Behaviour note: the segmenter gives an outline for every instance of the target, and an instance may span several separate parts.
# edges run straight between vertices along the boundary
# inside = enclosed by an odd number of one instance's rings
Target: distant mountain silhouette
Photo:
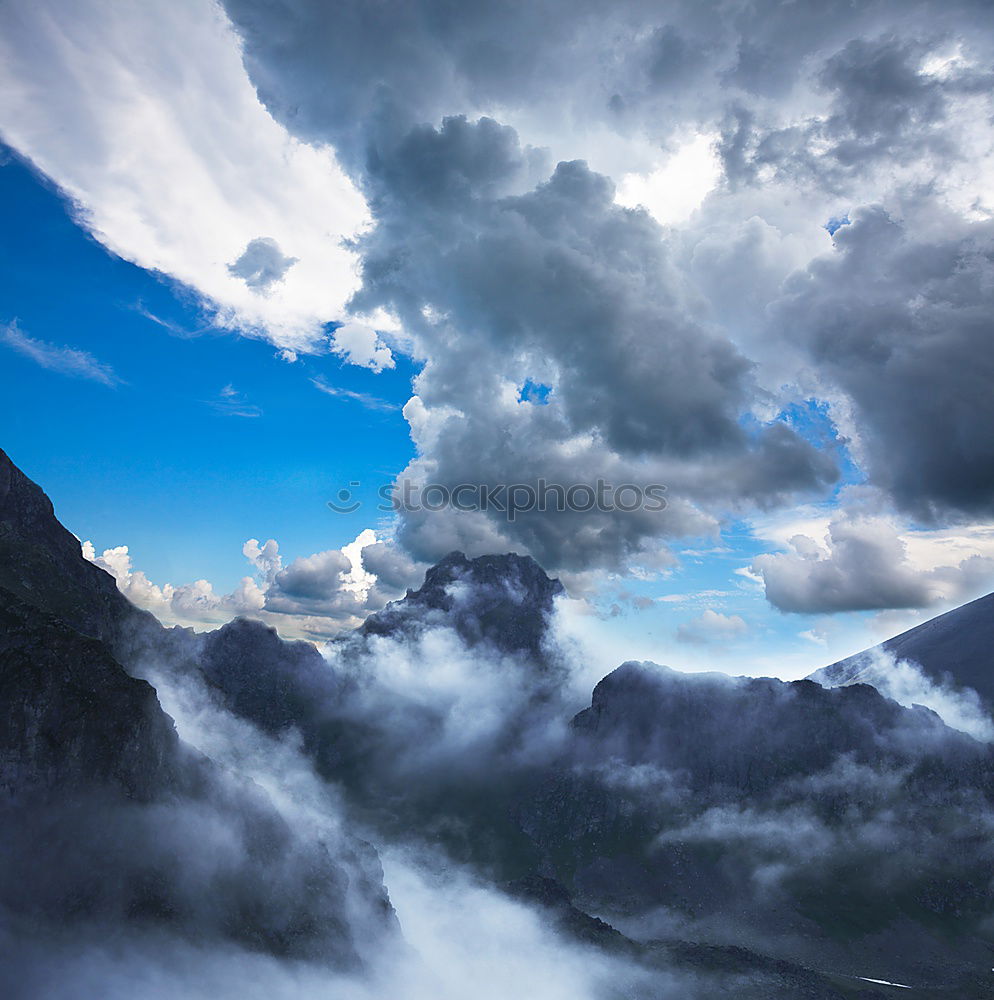
[[[412,632],[441,623],[455,629],[470,646],[485,641],[505,652],[522,652],[540,658],[547,619],[552,610],[554,599],[565,591],[559,581],[549,577],[533,558],[516,554],[490,555],[470,559],[456,550],[428,570],[421,587],[367,619],[361,629],[363,635],[392,635],[402,632]]]

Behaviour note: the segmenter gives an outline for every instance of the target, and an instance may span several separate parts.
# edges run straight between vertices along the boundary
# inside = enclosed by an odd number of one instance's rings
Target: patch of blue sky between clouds
[[[534,381],[530,377],[523,383],[518,396],[519,402],[527,402],[539,405],[547,405],[553,390],[551,386],[546,384]]]
[[[844,226],[850,225],[851,223],[848,213],[840,216],[834,216],[827,221],[823,227],[830,235],[834,237],[835,233]]]

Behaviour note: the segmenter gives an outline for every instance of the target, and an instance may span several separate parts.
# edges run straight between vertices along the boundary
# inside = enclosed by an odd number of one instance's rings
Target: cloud
[[[668,486],[667,510],[604,513],[527,511],[513,524],[499,517],[406,513],[399,537],[418,558],[433,560],[453,548],[476,552],[525,548],[551,569],[577,569],[650,560],[666,537],[709,533],[716,506],[779,502],[798,491],[816,489],[834,477],[833,462],[781,422],[759,422],[747,432],[742,419],[756,400],[751,364],[729,340],[685,309],[663,231],[646,213],[617,206],[611,182],[578,162],[560,163],[547,180],[522,194],[509,194],[528,171],[528,156],[513,131],[490,120],[445,119],[440,128],[417,127],[399,141],[395,155],[381,157],[374,177],[377,226],[357,244],[365,258],[365,285],[354,301],[357,308],[394,311],[428,359],[414,386],[418,396],[404,408],[419,455],[401,477],[417,482],[458,483],[592,483],[592,469],[611,481]],[[544,407],[522,405],[518,388],[529,377],[553,388]]]
[[[288,270],[298,262],[296,258],[284,256],[277,242],[271,238],[256,238],[251,240],[236,261],[228,265],[229,273],[244,280],[248,287],[261,293],[267,292],[273,284],[284,279]]]
[[[322,377],[315,377],[310,380],[315,387],[324,394],[356,402],[368,409],[390,412],[400,410],[400,407],[396,404],[369,394],[330,385]]]
[[[409,589],[415,589],[423,580],[427,565],[413,560],[395,544],[390,544],[383,542],[374,542],[363,547],[361,551],[361,562],[363,569],[375,578],[375,585],[394,598],[402,595]]]
[[[279,552],[279,546],[275,539],[269,539],[264,545],[260,546],[259,541],[255,538],[246,540],[242,549],[243,554],[257,569],[266,581],[270,582],[282,568],[282,558]]]
[[[219,625],[238,615],[258,613],[264,606],[264,595],[251,577],[243,578],[238,588],[229,595],[217,595],[209,581],[202,579],[189,584],[177,586],[167,583],[160,587],[152,583],[142,571],[133,569],[132,559],[128,546],[115,546],[97,554],[91,541],[83,541],[82,548],[83,556],[113,575],[119,589],[137,606],[150,611],[160,619],[170,624],[177,623],[187,625]]]
[[[262,544],[255,538],[245,541],[241,551],[253,568],[255,576],[245,576],[230,594],[218,594],[209,580],[203,579],[180,585],[152,583],[143,571],[134,569],[128,545],[109,548],[98,554],[90,540],[82,543],[83,556],[111,574],[122,592],[139,607],[152,612],[163,623],[190,626],[198,630],[213,629],[239,616],[254,618],[279,629],[283,636],[325,640],[359,625],[368,613],[379,610],[423,577],[424,567],[416,565],[388,540],[378,540],[376,533],[366,528],[350,545],[294,559],[285,565],[274,538]]]
[[[807,83],[806,115],[791,100],[771,107],[739,101],[727,114],[719,147],[729,179],[734,183],[756,184],[774,179],[840,192],[865,178],[877,184],[927,183],[927,177],[939,175],[938,191],[949,194],[944,174],[969,172],[970,129],[986,112],[990,72],[963,61],[942,61],[938,55],[948,50],[949,36],[925,17],[906,38],[893,29],[838,41],[838,47],[824,49],[812,61],[813,72]],[[944,72],[935,72],[936,62],[943,63]]]
[[[296,351],[318,349],[326,322],[345,319],[345,302],[356,286],[354,255],[340,243],[365,223],[365,201],[342,171],[331,148],[316,148],[295,140],[266,113],[244,71],[238,39],[220,8],[209,0],[182,0],[169,4],[145,4],[115,11],[93,0],[66,9],[53,0],[5,5],[0,16],[0,80],[7,95],[0,118],[4,139],[53,180],[71,202],[77,220],[112,253],[183,283],[202,299],[208,322],[265,338]],[[262,296],[227,267],[260,233],[293,250],[299,261]]]
[[[714,150],[715,136],[706,134],[692,137],[677,148],[670,157],[649,173],[628,173],[619,180],[616,202],[627,207],[643,207],[661,224],[684,222],[720,180],[721,172]]]
[[[781,610],[802,613],[817,613],[927,606],[934,599],[926,581],[908,566],[903,543],[887,525],[871,521],[835,521],[830,527],[830,547],[827,555],[814,540],[804,535],[796,535],[790,541],[793,552],[762,555],[753,560],[752,570],[763,576],[767,599]]]
[[[311,614],[324,615],[340,613],[345,609],[350,615],[362,610],[361,604],[357,606],[351,593],[345,590],[342,585],[344,576],[351,570],[351,562],[341,550],[330,550],[309,556],[296,558],[287,566],[276,573],[266,595],[266,608],[271,611],[287,614]]]
[[[368,368],[376,372],[395,367],[391,350],[381,342],[376,331],[360,323],[350,322],[336,328],[332,335],[332,351],[351,364]]]
[[[971,595],[977,587],[994,578],[994,558],[974,553],[957,564],[925,569],[909,560],[905,539],[887,518],[845,513],[829,523],[824,546],[807,534],[796,534],[788,540],[791,551],[760,555],[752,562],[751,571],[762,576],[767,599],[782,611],[813,614],[908,608],[924,608]]]
[[[984,516],[994,511],[994,404],[987,389],[994,376],[994,357],[989,348],[993,287],[989,279],[994,255],[994,226],[988,222],[965,222],[951,217],[923,218],[918,228],[878,207],[854,212],[852,224],[836,232],[837,253],[817,260],[787,283],[783,298],[771,307],[782,335],[803,341],[822,383],[845,396],[837,416],[865,462],[870,481],[884,490],[908,513],[934,521],[953,516]]]
[[[235,389],[233,385],[227,384],[220,389],[217,400],[213,400],[209,403],[216,411],[225,415],[247,418],[254,418],[262,416],[262,411],[257,405],[247,402],[242,393]]]
[[[96,381],[112,388],[122,383],[110,366],[99,361],[88,352],[65,346],[58,346],[30,337],[21,331],[16,322],[0,325],[0,342],[47,369],[64,375]]]
[[[740,638],[749,631],[749,626],[740,615],[726,615],[708,608],[702,614],[678,627],[676,637],[680,642],[696,644],[731,641]]]
[[[870,683],[886,696],[909,708],[917,704],[926,706],[938,714],[948,726],[967,733],[977,739],[987,742],[994,742],[994,721],[977,692],[971,688],[955,687],[950,680],[936,680],[928,676],[917,663],[907,660],[899,660],[885,650],[874,648],[861,655],[853,667],[859,671],[847,683]]]

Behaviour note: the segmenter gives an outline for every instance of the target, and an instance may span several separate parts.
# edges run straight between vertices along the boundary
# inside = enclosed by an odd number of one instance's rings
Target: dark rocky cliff
[[[397,930],[374,850],[346,833],[329,842],[295,830],[259,787],[219,767],[179,739],[152,686],[127,672],[116,655],[123,650],[153,647],[157,655],[180,644],[183,656],[193,657],[199,645],[188,633],[172,637],[151,616],[132,607],[107,574],[83,560],[78,541],[57,522],[47,497],[0,453],[0,824],[4,832],[4,864],[0,868],[0,914],[35,940],[73,927],[79,935],[120,935],[151,927],[201,944],[226,942],[269,954],[311,959],[340,967],[356,967],[370,947],[393,940]]]
[[[134,607],[119,591],[112,577],[103,570],[82,558],[79,540],[58,522],[52,504],[41,488],[33,482],[0,449],[0,585],[30,605],[40,608],[83,634],[113,642],[125,627],[154,626],[155,620],[151,615]]]

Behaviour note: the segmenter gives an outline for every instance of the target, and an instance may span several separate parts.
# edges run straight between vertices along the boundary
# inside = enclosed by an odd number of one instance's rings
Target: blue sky
[[[16,322],[25,335],[52,345],[86,351],[113,371],[121,383],[114,386],[49,370],[8,348],[2,353],[4,391],[0,397],[5,451],[50,494],[64,523],[99,549],[127,543],[136,562],[153,580],[183,581],[203,577],[228,590],[247,572],[240,548],[247,537],[277,538],[290,556],[341,547],[369,525],[368,513],[334,514],[325,505],[341,485],[358,479],[363,485],[354,491],[367,511],[378,504],[377,489],[390,482],[412,453],[410,440],[400,409],[409,397],[413,368],[401,358],[395,368],[375,374],[329,355],[310,357],[291,365],[279,360],[271,344],[211,327],[190,290],[111,255],[74,222],[65,199],[19,159],[9,155],[0,172],[0,193],[7,221],[0,236],[2,323]],[[395,408],[382,410],[320,392],[309,383],[314,376],[347,391],[369,395]],[[259,417],[235,416],[243,407],[226,407],[222,391],[229,384]]]

